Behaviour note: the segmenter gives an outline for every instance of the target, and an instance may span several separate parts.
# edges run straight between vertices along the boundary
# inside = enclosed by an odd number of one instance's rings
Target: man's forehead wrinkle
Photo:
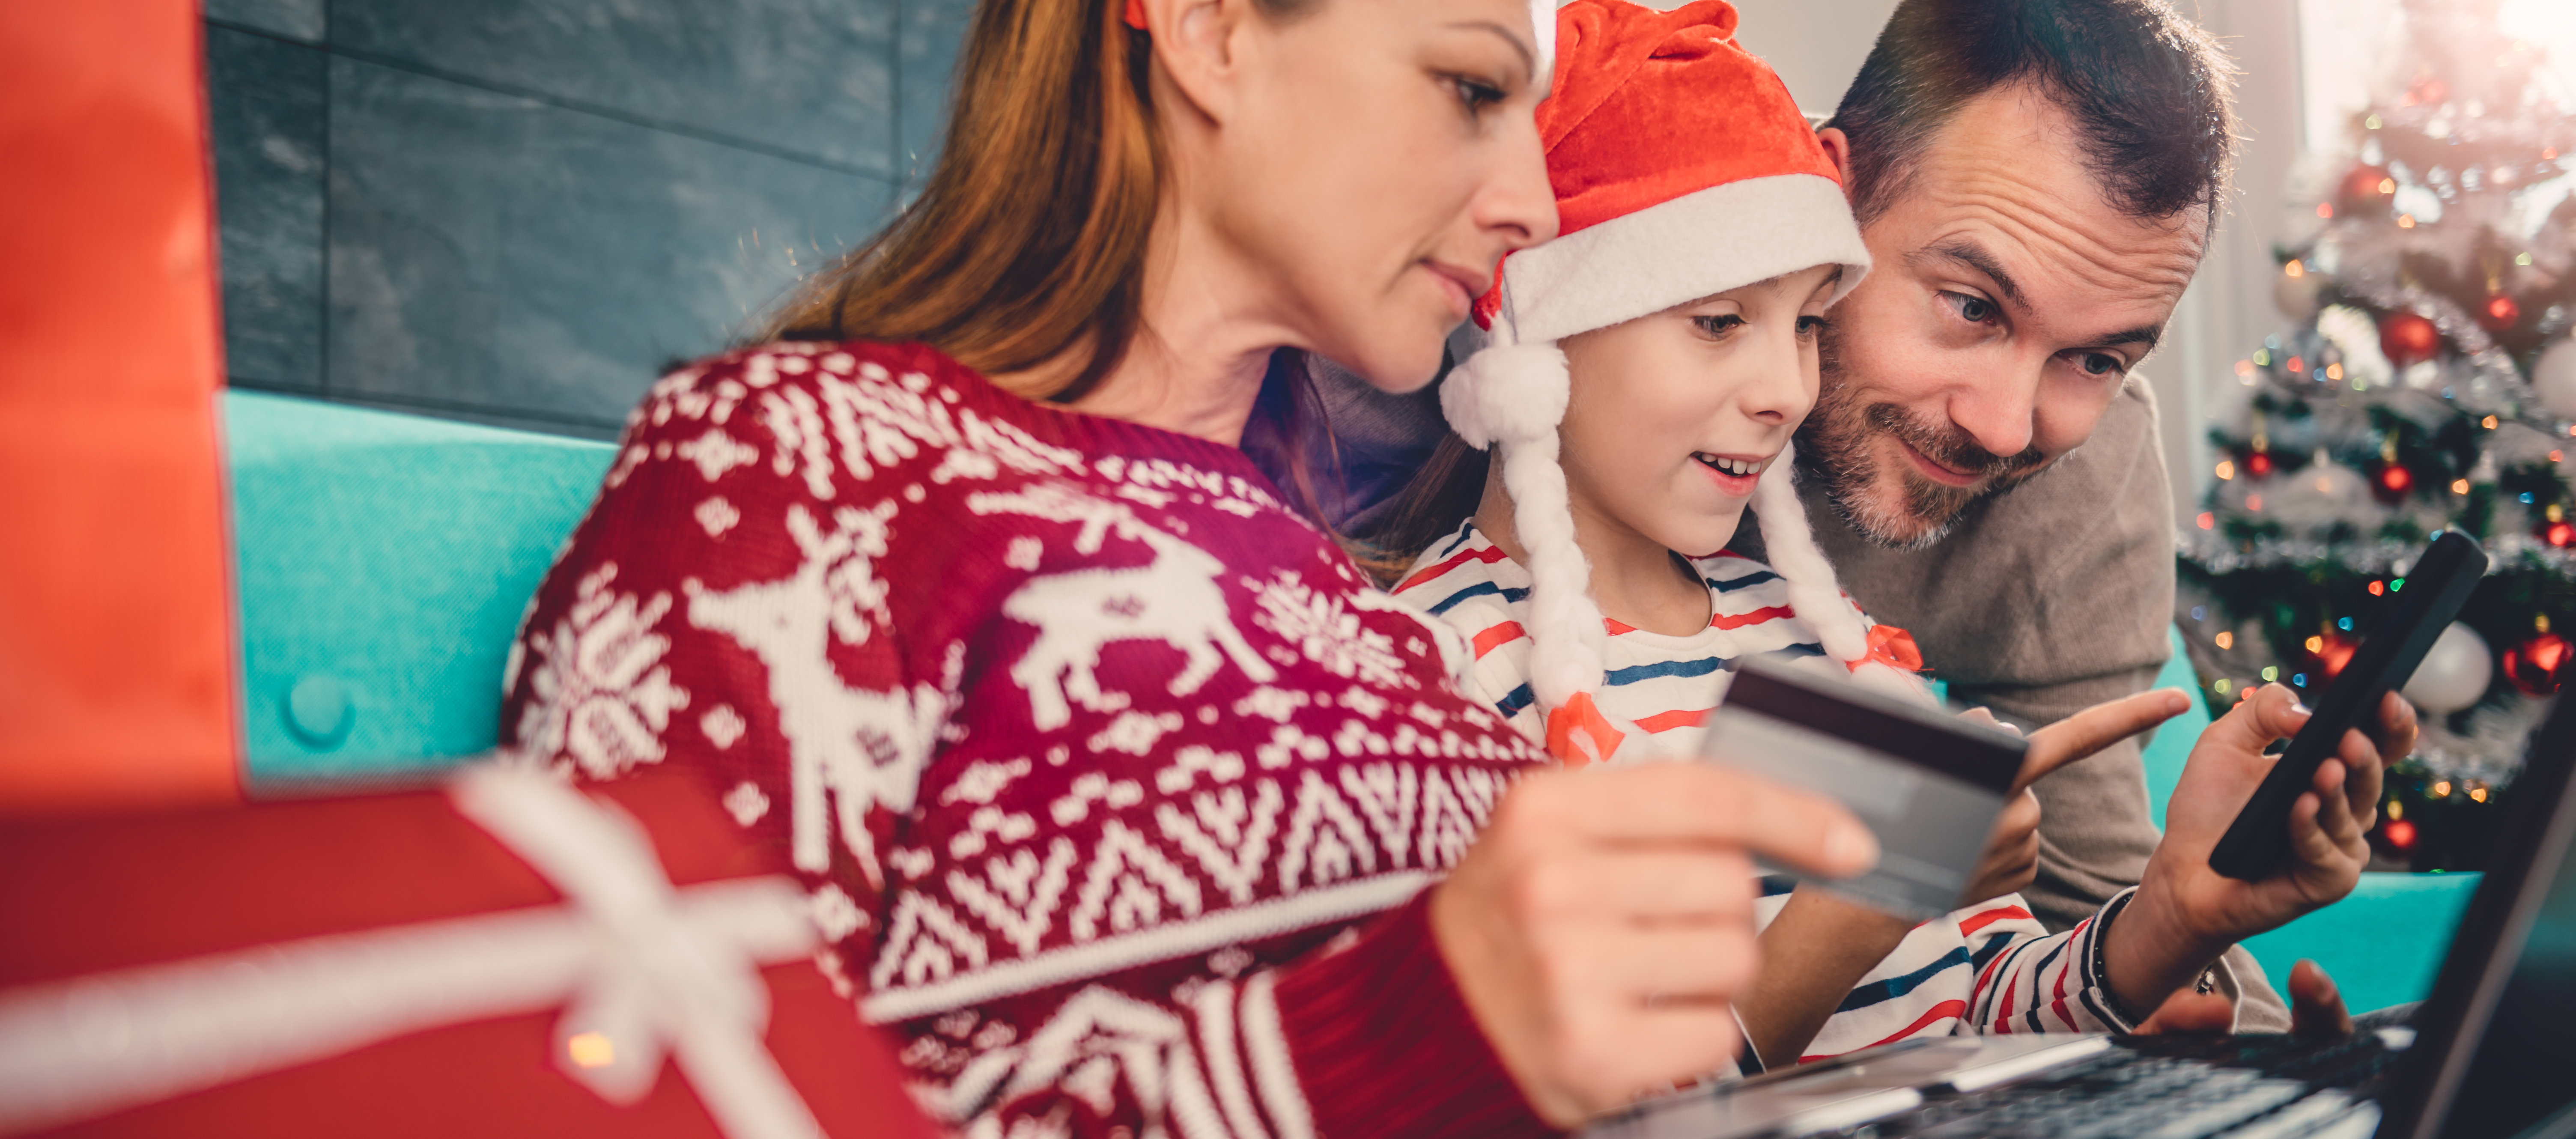
[[[1980,243],[1968,236],[1957,235],[1936,242],[1925,248],[1908,254],[1907,259],[1910,264],[1919,264],[1926,259],[1948,259],[1974,269],[1992,280],[2007,302],[2019,311],[2028,312],[2029,306],[2016,278]]]
[[[1957,247],[1977,248],[2009,274],[2020,289],[2051,293],[2045,278],[2071,279],[2087,288],[2141,301],[2176,302],[2198,268],[2201,248],[2196,231],[2145,223],[2104,210],[2110,225],[2089,225],[2033,187],[2002,178],[1979,178],[1980,185],[1925,183],[1918,192],[1930,203],[1934,230],[1922,249],[1973,264],[1973,259],[1955,257]]]

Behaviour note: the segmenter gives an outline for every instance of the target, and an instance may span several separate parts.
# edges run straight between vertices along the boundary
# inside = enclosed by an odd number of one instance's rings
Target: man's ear
[[[1841,128],[1828,126],[1817,131],[1818,142],[1836,169],[1838,178],[1845,190],[1847,197],[1851,194],[1852,176],[1849,139]]]
[[[1250,0],[1140,0],[1146,12],[1155,58],[1182,97],[1207,118],[1222,123],[1229,117],[1246,46],[1242,39],[1252,14]]]

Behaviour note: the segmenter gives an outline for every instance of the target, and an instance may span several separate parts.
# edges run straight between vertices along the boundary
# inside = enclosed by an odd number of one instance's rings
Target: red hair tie
[[[1139,30],[1148,30],[1148,21],[1143,0],[1126,0],[1124,21],[1129,27]]]

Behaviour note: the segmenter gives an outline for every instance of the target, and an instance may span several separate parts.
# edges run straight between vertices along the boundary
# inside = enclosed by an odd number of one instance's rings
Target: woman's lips
[[[1962,473],[1937,462],[1899,438],[1898,443],[1906,456],[1925,477],[1947,486],[1962,488],[1973,486],[1980,482],[1984,476],[1980,473]]]
[[[1490,286],[1487,277],[1459,267],[1426,261],[1423,265],[1440,284],[1449,303],[1452,320],[1464,320],[1469,314],[1476,298],[1482,296]]]

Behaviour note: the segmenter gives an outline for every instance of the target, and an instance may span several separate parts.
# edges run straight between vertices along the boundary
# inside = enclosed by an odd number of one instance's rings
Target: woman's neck
[[[1673,636],[1690,636],[1709,626],[1713,609],[1707,585],[1681,558],[1646,535],[1591,507],[1578,495],[1569,495],[1577,545],[1590,566],[1589,590],[1604,616],[1636,628]],[[1490,466],[1487,483],[1474,520],[1476,527],[1515,561],[1527,566],[1526,550],[1518,540],[1513,503],[1500,478],[1501,463]]]
[[[1257,399],[1272,351],[1293,338],[1275,318],[1270,286],[1235,256],[1176,192],[1168,196],[1150,237],[1139,325],[1117,367],[1071,406],[1088,414],[1119,418],[1236,447]]]

